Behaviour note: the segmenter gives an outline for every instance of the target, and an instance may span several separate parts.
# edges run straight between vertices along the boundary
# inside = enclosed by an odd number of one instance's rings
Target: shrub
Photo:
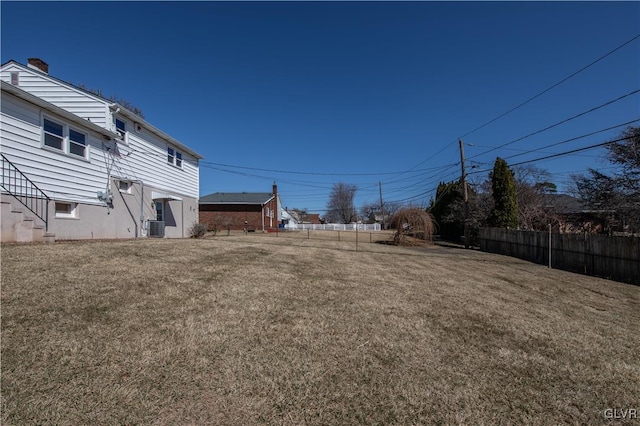
[[[406,237],[411,237],[425,241],[431,241],[434,230],[434,221],[431,214],[420,208],[406,208],[398,211],[392,219],[392,226],[396,228],[393,241],[396,245],[410,245],[411,241]]]
[[[189,229],[188,231],[190,236],[190,238],[202,238],[206,233],[208,229],[206,224],[196,223],[194,223]]]

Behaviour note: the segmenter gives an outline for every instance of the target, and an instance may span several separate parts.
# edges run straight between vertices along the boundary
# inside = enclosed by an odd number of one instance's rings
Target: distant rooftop
[[[210,194],[200,197],[199,204],[257,204],[259,205],[264,204],[273,197],[273,193],[251,193],[247,192],[235,193],[231,193],[215,192],[217,193]]]

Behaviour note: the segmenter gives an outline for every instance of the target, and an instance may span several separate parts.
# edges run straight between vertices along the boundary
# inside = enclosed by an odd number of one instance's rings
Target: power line
[[[480,156],[523,140],[530,137],[575,119],[612,104],[640,92],[640,88],[619,97],[606,102],[600,105],[578,114],[560,121],[544,128],[531,133],[483,152],[475,155],[469,158],[476,158]]]
[[[551,144],[535,149],[526,151],[503,158],[508,159],[534,152],[540,152],[545,149],[563,144],[577,140],[610,130],[621,127],[629,125],[636,122],[640,121],[640,118],[633,120],[610,127],[596,131],[590,133]]]
[[[627,137],[623,137],[618,139],[606,142],[596,144],[572,150],[554,154],[534,159],[511,164],[510,167],[521,165],[544,160],[558,157],[596,148],[608,145],[614,143],[629,139]],[[492,169],[479,170],[481,171],[469,172],[468,174],[476,173],[480,173],[492,171]]]
[[[634,37],[615,48],[577,71],[546,89],[500,115],[463,135],[459,138],[464,138],[469,135],[470,135],[494,122],[516,110],[558,86],[609,56],[640,37],[640,33]]]
[[[428,168],[415,171],[412,169],[402,171],[388,172],[357,173],[350,173],[346,172],[340,173],[313,172],[309,172],[286,170],[282,170],[259,168],[253,167],[232,165],[219,163],[201,161],[200,164],[203,164],[221,167],[232,168],[265,172],[291,174],[325,176],[368,176],[391,175],[396,175],[410,173],[415,173],[440,168],[438,167]]]

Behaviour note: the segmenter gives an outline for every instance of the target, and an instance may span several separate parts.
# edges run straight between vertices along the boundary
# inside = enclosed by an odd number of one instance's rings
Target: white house
[[[189,226],[198,221],[199,161],[203,157],[124,107],[52,76],[48,75],[48,65],[39,59],[31,58],[27,66],[11,60],[0,66],[1,99],[0,128],[0,151],[2,162],[2,241],[16,241],[158,237],[179,238],[188,236]]]

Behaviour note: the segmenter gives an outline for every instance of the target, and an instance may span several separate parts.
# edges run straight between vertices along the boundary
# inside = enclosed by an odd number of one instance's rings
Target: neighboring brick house
[[[280,214],[281,204],[277,190],[277,186],[274,182],[271,193],[251,193],[247,192],[237,193],[224,193],[218,192],[200,197],[199,204],[199,222],[207,225],[210,230],[215,229],[246,230],[250,231],[276,229],[280,222]]]

